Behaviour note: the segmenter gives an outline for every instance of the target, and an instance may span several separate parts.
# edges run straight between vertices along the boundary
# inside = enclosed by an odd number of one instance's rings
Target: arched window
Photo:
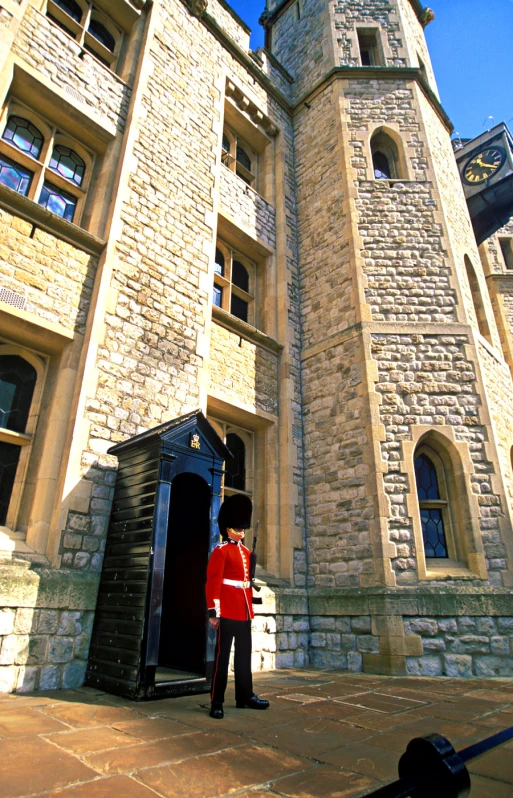
[[[68,147],[58,144],[54,147],[49,166],[52,170],[58,173],[63,177],[78,186],[82,185],[85,171],[85,162],[75,151]]]
[[[213,304],[241,320],[254,325],[255,321],[254,313],[255,265],[219,240],[216,250],[214,270]]]
[[[114,37],[102,23],[96,19],[92,18],[89,25],[88,32],[108,50],[113,53],[115,49],[116,42]]]
[[[449,558],[446,531],[448,519],[448,502],[445,493],[445,480],[442,463],[434,452],[428,452],[425,446],[415,458],[415,470],[418,498],[424,545],[425,558]],[[438,468],[434,465],[436,461]]]
[[[225,263],[225,257],[222,251],[217,247],[215,253],[215,258],[214,273],[224,277]]]
[[[407,175],[406,167],[402,157],[402,152],[394,137],[385,130],[381,128],[373,133],[370,144],[372,157],[374,179],[380,180],[389,179],[405,179]]]
[[[233,457],[225,462],[225,487],[243,491],[246,491],[246,448],[243,440],[236,433],[228,433],[226,437],[226,444]]]
[[[79,224],[92,169],[93,158],[82,145],[29,109],[11,99],[7,121],[0,138],[0,183],[28,198],[68,221]]]
[[[74,21],[80,22],[83,15],[83,11],[79,4],[74,0],[54,0],[55,4],[59,7],[71,17]]]
[[[16,355],[2,355],[0,359],[0,427],[20,434],[25,432],[29,415],[37,377],[36,371],[31,364],[21,357]],[[5,524],[19,460],[21,450],[21,446],[5,442],[0,442],[0,526]]]
[[[475,270],[468,256],[465,256],[465,263],[466,271],[471,293],[474,308],[479,330],[481,334],[491,343],[491,336],[487,318],[479,284]]]
[[[373,166],[375,179],[392,179],[392,170],[387,156],[381,151],[378,150],[373,153]]]
[[[237,152],[236,156],[237,162],[250,172],[252,171],[252,163],[251,159],[244,148],[239,145],[237,147]]]
[[[40,156],[44,141],[41,131],[26,119],[16,115],[11,115],[8,120],[2,138],[10,143],[26,154],[36,159]]]
[[[256,178],[257,154],[253,150],[240,136],[226,126],[223,132],[221,159],[223,164],[229,169],[234,172],[248,185],[254,186]]]

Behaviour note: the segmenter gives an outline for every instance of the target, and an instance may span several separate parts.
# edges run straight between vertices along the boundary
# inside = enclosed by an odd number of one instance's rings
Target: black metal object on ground
[[[399,761],[399,780],[366,794],[366,798],[437,798],[464,798],[471,794],[471,778],[465,765],[513,739],[513,727],[509,728],[456,753],[451,744],[445,737],[435,734],[413,739],[408,745],[407,749]]]

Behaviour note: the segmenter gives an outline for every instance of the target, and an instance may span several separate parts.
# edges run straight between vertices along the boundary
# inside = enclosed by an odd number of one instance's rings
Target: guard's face
[[[227,532],[229,539],[237,541],[243,540],[245,533],[245,529],[241,528],[227,528]]]

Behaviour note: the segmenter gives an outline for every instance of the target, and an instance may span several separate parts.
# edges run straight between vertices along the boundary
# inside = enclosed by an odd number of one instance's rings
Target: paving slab
[[[357,798],[395,778],[398,760],[412,738],[430,733],[444,734],[459,750],[513,724],[513,680],[465,680],[366,676],[339,671],[307,669],[255,674],[255,691],[272,702],[267,712],[235,709],[233,685],[230,681],[222,722],[208,717],[208,696],[201,695],[147,702],[133,702],[89,688],[0,697],[0,793],[3,798],[67,798],[186,798],[319,798],[329,796]],[[471,764],[473,786],[471,798],[504,798],[513,795],[513,743]]]

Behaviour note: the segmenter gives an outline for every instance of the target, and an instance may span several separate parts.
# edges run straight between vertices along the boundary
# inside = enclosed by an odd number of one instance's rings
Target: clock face
[[[464,170],[463,176],[465,181],[472,185],[476,185],[486,181],[502,168],[506,160],[506,151],[501,147],[488,147],[473,157],[467,164]]]

